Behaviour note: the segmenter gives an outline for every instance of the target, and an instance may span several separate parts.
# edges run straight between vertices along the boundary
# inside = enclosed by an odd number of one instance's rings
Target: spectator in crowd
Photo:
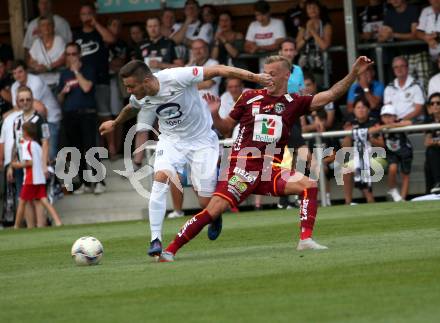
[[[440,192],[440,129],[427,131],[425,137],[426,155],[425,164],[425,176],[427,187],[427,191],[433,194],[439,194]],[[427,123],[440,123],[440,92],[436,92],[431,94],[428,101],[428,118]]]
[[[69,145],[77,148],[81,154],[81,160],[79,170],[81,185],[73,194],[80,194],[93,192],[98,195],[105,191],[105,184],[102,182],[97,183],[94,188],[86,179],[83,171],[89,168],[85,160],[85,154],[91,148],[96,146],[97,130],[97,122],[96,105],[94,89],[97,76],[93,66],[85,62],[81,56],[81,47],[76,43],[69,43],[66,48],[66,69],[62,71],[59,84],[59,93],[58,98],[62,105],[64,118],[63,119],[63,125]]]
[[[369,0],[368,5],[364,7],[362,11],[359,14],[358,19],[360,31],[360,39],[363,41],[377,41],[380,27],[383,25],[384,12],[386,12],[386,3],[379,0]]]
[[[279,49],[280,44],[286,35],[284,25],[281,19],[273,18],[271,16],[269,3],[263,0],[260,1],[256,2],[254,6],[256,20],[249,25],[246,35],[244,48],[247,53],[253,54],[257,53],[267,55]],[[259,67],[262,72],[264,64],[264,56],[259,61]]]
[[[145,34],[143,28],[140,24],[134,24],[136,25],[132,25],[129,29],[129,34],[128,55],[130,59],[131,60],[135,60],[139,46],[144,40],[145,38]]]
[[[38,23],[40,17],[51,17],[53,18],[55,34],[56,34],[62,37],[65,43],[69,43],[72,39],[72,35],[69,23],[65,19],[58,15],[52,13],[52,4],[50,0],[39,0],[38,3],[39,16],[31,21],[28,26],[26,32],[23,43],[23,45],[26,50],[30,50],[31,47],[35,40],[40,34]]]
[[[284,57],[288,59],[292,66],[291,73],[288,82],[288,93],[301,93],[304,88],[304,77],[303,72],[300,66],[294,64],[294,60],[297,54],[295,39],[291,38],[286,38],[281,42],[279,54]]]
[[[7,67],[4,61],[0,60],[0,121],[3,117],[2,116],[12,108],[12,101],[11,90],[10,88],[14,81],[12,77],[8,71],[7,72]]]
[[[409,179],[413,156],[413,151],[411,143],[404,132],[396,133],[389,133],[385,132],[383,135],[385,145],[388,168],[388,185],[389,189],[387,194],[392,198],[394,202],[405,200],[408,193],[409,185]],[[394,128],[411,125],[413,123],[409,120],[398,120],[395,107],[391,105],[383,105],[381,112],[381,119],[382,125],[376,129],[378,130]],[[400,195],[397,189],[397,177],[399,169],[401,176],[401,190]]]
[[[425,101],[423,90],[420,85],[413,77],[409,75],[408,63],[405,57],[400,56],[394,58],[392,64],[393,70],[396,77],[395,80],[386,87],[384,93],[384,104],[390,104],[396,108],[397,117],[398,119],[407,120],[418,119],[422,114]]]
[[[427,190],[434,194],[440,194],[440,168],[438,167],[440,160],[440,130],[436,129],[427,132],[425,136],[425,145],[427,148],[426,152],[425,171]],[[440,123],[440,91],[432,94],[429,98],[428,103],[428,112],[427,123]]]
[[[109,45],[109,64],[110,86],[110,109],[113,117],[118,115],[124,104],[124,100],[122,91],[122,87],[119,76],[119,70],[127,62],[127,55],[128,47],[124,40],[121,39],[122,23],[120,19],[116,18],[110,18],[107,26],[109,30],[114,36],[116,41],[113,44]],[[122,142],[122,127],[116,127],[113,133],[114,137],[110,142],[114,142],[114,147],[109,147],[110,159],[114,159],[120,150]]]
[[[226,118],[232,110],[236,102],[239,98],[243,92],[247,90],[244,87],[242,80],[237,78],[227,78],[226,81],[226,91],[222,94],[220,98],[221,104],[219,110],[219,114],[222,118]],[[232,133],[227,136],[235,139],[238,135],[239,125],[237,125],[232,132]]]
[[[440,13],[440,0],[429,0],[431,6],[427,7],[423,9],[419,18],[419,22],[417,28],[418,37],[427,43],[429,47],[429,51],[431,55],[432,60],[435,60],[440,53],[440,21],[438,17]]]
[[[217,21],[218,17],[216,7],[212,5],[208,4],[206,4],[201,7],[201,13],[202,23],[205,24],[211,24],[213,29],[213,33],[215,34],[217,29]]]
[[[16,103],[17,93],[17,89],[21,86],[26,86],[30,88],[33,94],[33,99],[43,103],[34,107],[43,118],[47,115],[47,119],[51,140],[50,139],[49,160],[54,161],[58,151],[58,140],[61,120],[62,116],[60,107],[55,97],[49,88],[39,76],[29,73],[28,73],[26,65],[23,61],[15,61],[12,66],[13,74],[15,81],[11,88],[12,98],[12,102]]]
[[[13,161],[11,166],[15,169],[23,169],[24,173],[23,186],[20,195],[14,228],[19,230],[24,218],[25,208],[26,204],[33,204],[35,210],[37,222],[37,227],[43,227],[47,225],[47,221],[44,214],[44,209],[46,209],[57,227],[62,225],[61,219],[53,206],[49,202],[47,198],[46,187],[46,177],[44,171],[45,167],[42,163],[42,157],[43,153],[42,148],[38,142],[39,137],[37,125],[31,122],[26,122],[22,125],[23,141],[24,139],[22,161]]]
[[[13,122],[13,133],[14,143],[11,156],[11,161],[10,165],[13,166],[13,162],[24,162],[23,155],[26,149],[24,145],[23,130],[23,125],[28,122],[35,124],[37,127],[37,141],[42,147],[42,152],[40,156],[41,160],[40,164],[42,168],[44,176],[48,175],[47,165],[48,166],[49,141],[50,137],[49,131],[49,127],[44,118],[34,109],[33,94],[30,88],[25,86],[20,86],[17,90],[17,99],[16,103],[20,112]],[[15,180],[16,190],[16,194],[20,196],[24,179],[23,169],[12,167],[8,167],[7,172],[8,181],[12,181]],[[37,226],[45,226],[46,222],[41,213],[34,214],[33,208],[28,208],[26,211],[26,223],[32,227],[35,222],[35,215],[39,216],[36,219]]]
[[[391,7],[386,11],[383,26],[380,28],[378,41],[381,42],[417,40],[417,27],[419,14],[419,10],[415,5],[407,4],[407,0],[390,0]],[[421,85],[426,87],[430,75],[431,65],[430,59],[425,47],[426,46],[412,46],[408,47],[399,47],[386,50],[393,57],[401,55],[407,58],[409,65],[409,72],[417,79],[418,79]]]
[[[324,69],[323,52],[332,44],[332,26],[330,22],[322,12],[319,2],[316,0],[307,0],[306,5],[306,9],[308,20],[301,26],[296,39],[297,49],[299,51],[300,55],[298,64],[305,70],[314,74],[315,79],[319,85],[323,84],[323,75]]]
[[[237,58],[240,53],[243,49],[244,38],[243,34],[237,31],[233,30],[233,26],[232,17],[230,12],[224,12],[219,15],[218,27],[214,37],[215,40],[211,55],[212,59],[217,60],[221,64],[233,66],[242,66]]]
[[[347,113],[352,114],[354,102],[360,97],[364,97],[369,103],[371,108],[370,111],[372,117],[379,118],[380,114],[380,109],[382,105],[383,98],[384,92],[384,85],[379,81],[375,79],[375,72],[374,67],[370,66],[367,70],[358,77],[358,81],[352,84],[348,92],[347,99]]]
[[[176,19],[174,10],[170,8],[166,8],[162,11],[161,18],[161,35],[167,38],[171,38],[175,33],[178,29],[180,25],[176,24]]]
[[[191,49],[193,56],[192,62],[189,62],[188,66],[201,66],[206,67],[220,64],[217,61],[209,57],[209,48],[207,43],[202,39],[197,39],[192,42]],[[212,79],[200,82],[197,85],[202,102],[206,102],[202,98],[204,94],[208,92],[216,96],[219,96],[219,86],[221,81],[221,77],[216,77]]]
[[[94,66],[96,70],[96,81],[94,84],[95,104],[97,114],[100,122],[111,119],[112,113],[110,109],[110,94],[109,59],[109,54],[108,45],[115,43],[115,37],[107,28],[103,26],[97,21],[95,7],[89,4],[85,4],[80,7],[80,19],[82,26],[80,30],[75,33],[73,38],[75,42],[79,44],[81,48],[82,61],[85,65]],[[110,156],[115,156],[115,139],[113,134],[106,134],[105,139],[108,145]]]
[[[195,0],[188,0],[185,2],[184,11],[185,19],[184,23],[177,26],[178,30],[170,37],[177,45],[183,44],[189,48],[193,40],[198,39],[202,39],[208,44],[212,43],[213,37],[213,26],[209,23],[203,23],[199,18],[200,10],[198,2]]]
[[[4,63],[7,71],[10,71],[14,58],[12,49],[10,45],[0,42],[0,61]]]
[[[378,120],[369,116],[369,103],[365,98],[361,97],[354,102],[354,118],[346,123],[344,127],[347,130],[370,128],[376,128],[379,124]],[[358,167],[353,160],[345,164],[346,171],[343,175],[345,204],[353,205],[352,201],[353,179],[353,172],[356,172]],[[361,181],[355,182],[355,187],[361,190],[368,203],[374,202],[374,198],[371,185]],[[384,146],[383,138],[377,132],[376,134],[368,135],[368,145],[382,147]],[[343,139],[342,146],[345,147],[353,147],[354,141],[351,136],[347,136]],[[370,166],[374,163],[378,163],[380,162],[372,157],[369,162]],[[363,156],[358,156],[361,161]],[[358,149],[356,145],[354,149]]]
[[[299,0],[295,7],[289,9],[286,13],[284,17],[284,22],[287,36],[291,37],[294,39],[296,39],[300,26],[306,22],[307,18],[306,10],[305,8],[307,0]]]
[[[434,75],[429,81],[428,88],[428,96],[430,96],[434,93],[440,92],[440,72]],[[440,71],[440,53],[437,58],[437,60],[438,70]]]
[[[40,76],[41,79],[48,85],[51,90],[54,90],[58,83],[59,77],[59,73],[58,69],[62,66],[64,66],[65,60],[64,52],[65,50],[65,42],[61,36],[55,34],[53,17],[50,17],[43,16],[39,18],[38,23],[39,36],[34,41],[29,51],[28,65],[30,69]]]

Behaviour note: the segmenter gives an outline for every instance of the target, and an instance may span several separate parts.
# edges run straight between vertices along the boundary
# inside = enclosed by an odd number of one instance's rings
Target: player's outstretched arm
[[[111,120],[103,122],[99,127],[99,131],[101,135],[104,135],[113,131],[117,125],[123,124],[126,121],[130,119],[135,117],[139,113],[139,109],[137,109],[128,104],[121,111],[115,120]]]
[[[349,74],[341,80],[335,84],[328,90],[319,93],[315,95],[312,101],[311,105],[310,110],[316,110],[325,105],[331,102],[335,101],[345,94],[353,82],[357,79],[358,75],[362,74],[369,66],[373,64],[372,60],[365,56],[360,56],[353,65],[351,70]]]
[[[257,74],[251,72],[243,69],[230,66],[222,65],[214,65],[216,66],[204,67],[203,70],[204,76],[204,80],[209,80],[213,78],[218,76],[226,78],[237,78],[248,81],[260,84],[264,86],[272,86],[272,77],[268,74],[263,73]]]
[[[219,110],[221,103],[220,98],[209,93],[206,93],[203,97],[207,103],[210,109],[213,120],[214,127],[225,137],[229,137],[237,123],[237,122],[229,116],[225,118],[221,118],[219,114]]]

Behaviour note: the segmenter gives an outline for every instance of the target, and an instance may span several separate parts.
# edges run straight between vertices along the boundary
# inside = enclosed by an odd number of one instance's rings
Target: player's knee
[[[164,171],[156,171],[154,175],[154,181],[163,183],[167,183],[169,178],[169,176],[168,172]]]
[[[222,198],[217,196],[213,196],[210,201],[206,209],[208,212],[214,219],[220,216],[229,206],[229,202]]]
[[[303,189],[306,190],[316,188],[318,188],[317,182],[316,181],[308,180],[309,181],[305,181],[303,185]]]

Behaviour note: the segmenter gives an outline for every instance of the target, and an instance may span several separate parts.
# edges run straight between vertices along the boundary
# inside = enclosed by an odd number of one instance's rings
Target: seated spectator
[[[330,47],[332,42],[332,26],[329,20],[325,16],[321,14],[322,10],[321,11],[320,3],[316,0],[308,0],[306,3],[306,10],[308,19],[303,26],[301,26],[296,39],[297,49],[300,54],[298,64],[306,71],[313,73],[316,81],[319,85],[323,84],[324,63],[323,58],[323,51]]]
[[[43,81],[53,90],[54,90],[58,83],[59,77],[59,73],[58,69],[62,66],[64,66],[65,58],[64,54],[65,48],[65,43],[62,37],[55,34],[54,27],[54,22],[52,17],[40,17],[38,23],[39,36],[34,41],[29,51],[28,65],[30,69],[40,76]]]
[[[170,8],[166,8],[162,11],[161,18],[161,35],[167,38],[171,38],[179,28],[180,25],[176,24],[176,19],[174,10]]]
[[[12,85],[14,81],[12,77],[8,71],[6,65],[4,61],[0,60],[0,120],[2,120],[4,114],[9,111],[12,107],[11,85]]]
[[[436,0],[429,0],[431,6],[427,7],[423,9],[419,18],[419,22],[417,27],[418,37],[429,45],[429,50],[432,60],[435,60],[440,53],[440,42],[439,38],[440,32],[440,23],[438,17],[440,13],[440,1]]]
[[[97,130],[97,117],[94,87],[97,76],[93,65],[86,64],[81,57],[81,47],[76,43],[72,42],[66,46],[66,68],[61,73],[59,85],[59,93],[58,97],[63,109],[63,127],[65,131],[67,141],[71,147],[75,147],[81,152],[81,158],[79,170],[81,185],[73,194],[80,194],[93,192],[98,195],[105,191],[105,186],[104,182],[96,183],[94,189],[84,176],[84,171],[89,168],[85,160],[86,152],[91,148],[96,146]]]
[[[189,48],[193,40],[198,39],[202,39],[208,44],[212,43],[213,37],[213,26],[208,23],[203,23],[199,18],[200,10],[198,2],[195,0],[187,0],[185,3],[184,10],[185,20],[183,24],[178,25],[178,30],[170,38],[178,45],[183,44]]]
[[[4,63],[7,71],[10,71],[14,58],[12,49],[10,45],[0,42],[0,61]]]
[[[33,94],[33,99],[34,99],[42,103],[47,110],[47,120],[51,139],[50,144],[49,157],[51,161],[55,160],[58,150],[58,142],[60,122],[62,117],[60,107],[52,92],[39,76],[29,73],[28,73],[26,65],[23,61],[15,61],[12,66],[13,74],[15,81],[11,88],[12,98],[12,102],[16,102],[17,94],[17,89],[21,86],[26,86],[30,88]],[[46,117],[44,110],[37,110],[44,117]]]
[[[148,40],[143,41],[139,46],[137,57],[148,65],[150,69],[153,73],[163,69],[172,67],[183,66],[182,60],[178,59],[176,56],[175,46],[173,41],[163,36],[160,31],[160,20],[157,16],[156,17],[148,18],[146,23],[147,27]]]
[[[380,114],[380,109],[382,105],[383,98],[384,92],[384,85],[379,81],[375,79],[375,73],[374,69],[371,65],[367,70],[358,77],[358,81],[352,84],[348,92],[347,99],[347,113],[352,114],[353,112],[353,105],[356,100],[360,97],[364,97],[369,103],[371,108],[370,112],[374,118],[379,118]]]
[[[305,6],[307,0],[299,0],[295,7],[289,9],[286,13],[284,17],[284,22],[287,36],[291,37],[294,39],[296,39],[300,26],[304,24],[307,20],[307,16]]]
[[[11,166],[15,169],[23,169],[24,173],[23,186],[20,195],[19,203],[17,209],[16,219],[14,227],[16,229],[20,228],[24,218],[26,204],[30,205],[32,204],[35,210],[38,227],[43,227],[47,225],[47,221],[44,212],[44,208],[49,213],[56,226],[62,226],[61,219],[53,206],[48,201],[46,190],[46,175],[44,172],[46,168],[42,161],[42,157],[43,153],[42,148],[38,142],[39,138],[37,124],[30,122],[25,122],[22,126],[23,138],[24,139],[22,161],[13,161]]]
[[[428,89],[428,96],[430,96],[435,93],[440,92],[440,72],[435,75],[429,80]],[[440,53],[437,58],[437,63],[439,71],[440,71]]]
[[[256,20],[251,23],[248,28],[245,39],[245,44],[244,48],[247,53],[253,54],[257,53],[266,55],[267,56],[278,49],[282,41],[286,35],[284,25],[281,19],[273,18],[271,16],[269,3],[263,0],[256,2],[254,6]],[[261,72],[263,69],[265,57],[259,59],[259,66]]]
[[[110,86],[110,110],[113,118],[115,118],[119,113],[123,107],[124,103],[124,97],[123,97],[121,81],[119,77],[119,70],[127,61],[127,55],[128,47],[125,41],[121,39],[122,23],[120,19],[116,18],[110,18],[107,25],[109,30],[114,36],[116,40],[113,44],[109,45],[109,64]],[[120,151],[122,143],[122,126],[117,126],[113,132],[114,137],[113,140],[115,144],[114,154],[109,157],[113,160],[117,157],[114,155]]]
[[[143,28],[140,24],[134,24],[136,25],[132,25],[129,29],[129,38],[128,51],[128,55],[130,60],[134,60],[138,58],[136,58],[138,49],[140,44],[144,41],[145,37],[145,34]]]
[[[204,4],[201,8],[201,13],[202,23],[205,24],[211,24],[211,25],[213,29],[213,33],[215,34],[217,30],[217,24],[218,16],[216,7],[210,4]]]
[[[426,155],[425,166],[425,175],[427,187],[427,191],[433,194],[439,194],[440,192],[440,128],[435,130],[427,131],[425,138]],[[440,92],[437,92],[430,95],[428,102],[428,109],[429,117],[426,123],[440,123]]]
[[[233,23],[231,14],[229,12],[225,12],[220,14],[219,18],[217,31],[214,37],[215,40],[213,49],[212,50],[211,57],[216,60],[221,64],[232,66],[240,66],[242,65],[237,58],[240,53],[243,49],[244,37],[242,33],[233,30]]]
[[[369,0],[368,5],[363,8],[358,17],[359,26],[361,30],[360,39],[363,41],[377,41],[378,37],[378,33],[380,28],[383,24],[384,12],[386,12],[386,4],[379,0]]]
[[[354,102],[354,118],[346,123],[344,127],[345,130],[376,128],[379,124],[378,120],[369,116],[369,102],[364,98],[360,98]],[[348,172],[344,172],[343,178],[344,184],[344,190],[345,204],[352,205],[352,201],[353,179],[353,171],[357,176],[364,167],[355,164],[354,159],[345,165],[345,167]],[[357,144],[353,144],[355,140],[350,136],[346,136],[343,140],[342,145],[344,147],[355,147],[356,150],[359,144],[364,148],[369,148],[368,146],[374,146],[383,147],[384,145],[383,138],[377,134],[368,135],[368,142],[363,144],[359,139]],[[372,191],[371,183],[366,182],[362,180],[355,180],[355,187],[361,190],[368,203],[374,202],[374,197]],[[380,162],[373,158],[369,159],[369,163],[362,158],[361,152],[358,151],[360,163],[364,166]]]
[[[288,60],[292,66],[291,73],[288,82],[288,93],[301,93],[304,88],[304,77],[303,72],[300,66],[296,65],[293,63],[297,53],[295,40],[291,38],[287,38],[281,42],[279,54],[280,55],[288,59]]]
[[[65,19],[58,15],[52,13],[52,4],[50,0],[39,0],[38,3],[39,16],[31,21],[28,25],[24,39],[23,45],[26,50],[30,50],[31,47],[35,39],[40,35],[40,31],[38,26],[39,18],[42,17],[51,17],[53,18],[55,34],[60,36],[64,39],[64,43],[69,43],[72,39],[72,34],[69,23]]]
[[[391,7],[386,12],[384,18],[384,23],[379,32],[379,42],[401,41],[416,40],[417,38],[417,28],[419,13],[418,8],[414,5],[407,4],[406,0],[390,0]],[[411,46],[409,47],[399,47],[385,50],[389,57],[393,57],[401,55],[407,58],[409,65],[410,74],[419,81],[422,86],[426,87],[430,75],[431,65],[429,56],[426,50],[426,46]]]
[[[203,39],[197,39],[192,42],[191,49],[193,57],[187,66],[201,66],[206,67],[220,64],[217,61],[209,57],[209,49],[208,45]],[[206,102],[202,98],[205,93],[209,92],[215,96],[219,96],[219,88],[221,80],[221,77],[216,77],[212,79],[200,82],[197,85],[202,102]]]
[[[393,200],[395,202],[406,200],[409,188],[409,178],[411,170],[413,155],[412,145],[404,131],[399,133],[384,133],[383,135],[386,152],[386,157],[388,165],[388,185],[389,189],[388,194]],[[381,111],[381,119],[382,125],[377,129],[387,129],[408,126],[413,123],[409,120],[398,120],[395,107],[391,105],[385,105]],[[397,189],[397,177],[398,171],[400,171],[401,177],[401,188],[400,195]]]
[[[395,80],[386,87],[384,93],[384,104],[390,104],[396,108],[397,117],[398,119],[407,120],[418,119],[422,114],[425,101],[423,91],[420,85],[413,77],[409,75],[408,63],[405,57],[400,56],[394,58],[392,64],[393,70],[396,77]]]

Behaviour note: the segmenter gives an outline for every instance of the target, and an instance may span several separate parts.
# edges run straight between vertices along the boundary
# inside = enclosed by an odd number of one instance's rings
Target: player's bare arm
[[[113,131],[117,125],[123,124],[125,122],[135,117],[136,117],[140,110],[133,107],[129,104],[128,103],[121,111],[115,120],[110,120],[102,123],[100,127],[99,126],[99,131],[101,135],[104,135]]]
[[[246,70],[230,66],[220,65],[215,65],[217,66],[203,67],[204,77],[204,81],[209,80],[215,77],[220,76],[226,78],[237,78],[248,81],[260,84],[264,86],[272,86],[272,77],[266,73],[256,74]]]
[[[325,105],[331,102],[338,100],[341,96],[345,94],[353,82],[357,79],[358,75],[362,74],[369,66],[373,64],[372,60],[365,56],[360,56],[353,65],[353,66],[349,74],[341,80],[332,86],[329,90],[321,92],[315,95],[312,101],[311,105],[310,110],[316,110]]]
[[[225,118],[221,118],[219,114],[219,110],[221,102],[219,97],[217,97],[207,92],[203,97],[208,104],[210,109],[213,120],[214,127],[219,131],[220,131],[223,136],[228,137],[232,132],[232,131],[237,124],[237,121],[230,117],[229,116]]]

